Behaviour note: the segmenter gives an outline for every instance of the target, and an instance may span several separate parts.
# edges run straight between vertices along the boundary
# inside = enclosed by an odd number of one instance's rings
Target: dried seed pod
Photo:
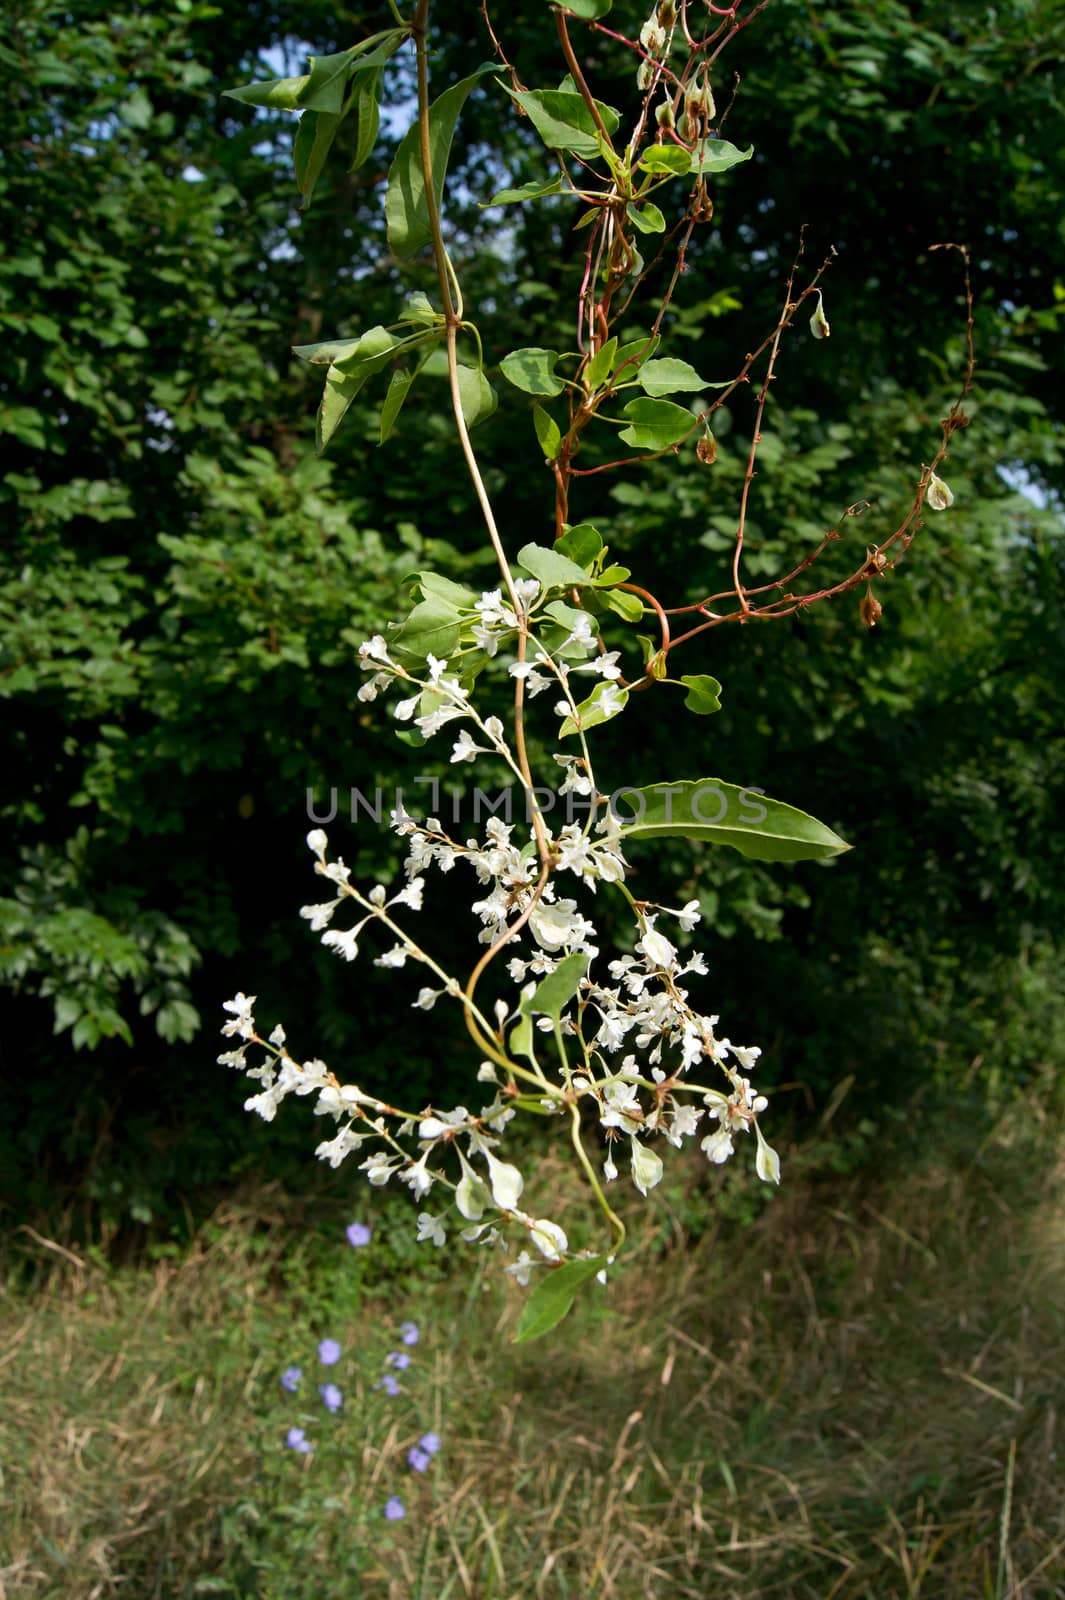
[[[671,99],[667,98],[656,106],[655,115],[658,127],[668,131],[674,129],[675,121]]]
[[[933,471],[930,475],[926,492],[926,503],[930,509],[940,511],[950,508],[954,503],[954,494],[946,483]]]
[[[883,607],[872,591],[868,590],[859,603],[859,610],[862,621],[870,628],[874,627],[882,615]]]
[[[716,462],[718,450],[717,441],[711,429],[706,427],[702,436],[698,441],[696,447],[697,458],[704,465],[711,466]]]

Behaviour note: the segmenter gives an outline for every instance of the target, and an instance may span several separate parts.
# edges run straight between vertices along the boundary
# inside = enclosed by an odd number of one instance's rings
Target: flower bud
[[[933,471],[929,478],[926,493],[926,503],[930,509],[938,511],[950,508],[954,503],[954,494],[946,483]]]
[[[698,441],[696,447],[697,458],[703,464],[709,466],[716,462],[718,450],[716,439],[711,429],[707,426],[702,437]]]
[[[810,329],[813,336],[817,339],[824,339],[830,337],[830,326],[823,309],[821,290],[817,290],[817,306],[810,320]]]

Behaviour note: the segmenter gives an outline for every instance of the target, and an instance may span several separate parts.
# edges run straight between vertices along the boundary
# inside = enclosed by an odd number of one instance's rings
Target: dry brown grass
[[[719,1219],[689,1238],[694,1196],[677,1189],[608,1300],[590,1300],[546,1344],[514,1349],[505,1340],[517,1308],[491,1278],[484,1294],[448,1281],[425,1290],[413,1313],[437,1331],[420,1348],[422,1399],[446,1444],[426,1479],[402,1478],[410,1515],[395,1526],[356,1515],[394,1492],[412,1431],[404,1411],[372,1413],[372,1387],[350,1396],[351,1416],[368,1407],[343,1454],[299,1459],[276,1449],[276,1432],[257,1427],[287,1350],[321,1324],[322,1305],[278,1285],[294,1249],[291,1226],[249,1203],[182,1260],[119,1274],[58,1256],[47,1280],[7,1301],[2,1343],[0,1600],[150,1600],[197,1596],[396,1600],[634,1599],[689,1596],[701,1600],[1026,1600],[1065,1595],[1065,1497],[1059,1456],[1065,1387],[1065,1218],[1060,1167],[1045,1133],[1007,1124],[978,1151],[911,1158],[883,1177],[828,1178],[800,1153],[788,1183],[749,1227]],[[382,1300],[331,1303],[353,1345],[386,1314]],[[358,1549],[358,1578],[337,1568],[346,1541]]]

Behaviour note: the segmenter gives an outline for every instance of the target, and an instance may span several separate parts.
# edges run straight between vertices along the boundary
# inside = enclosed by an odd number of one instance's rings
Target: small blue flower
[[[400,1387],[398,1380],[390,1374],[385,1374],[378,1382],[375,1386],[376,1389],[383,1389],[388,1395],[393,1396],[399,1393]]]
[[[411,1321],[406,1321],[400,1325],[400,1336],[401,1340],[405,1345],[412,1346],[418,1344],[420,1335],[417,1324]]]
[[[421,1473],[425,1472],[431,1464],[432,1456],[416,1446],[409,1449],[407,1455],[407,1461],[412,1470]]]
[[[302,1428],[294,1427],[288,1430],[285,1441],[286,1447],[302,1453],[310,1453],[312,1446],[308,1440]]]
[[[430,1456],[434,1455],[439,1451],[441,1444],[439,1437],[436,1433],[429,1431],[419,1441],[418,1447]]]
[[[384,1510],[384,1515],[387,1520],[394,1521],[403,1519],[407,1513],[403,1501],[397,1496],[392,1496],[386,1503]]]
[[[409,1367],[411,1360],[411,1356],[404,1351],[402,1352],[390,1352],[386,1357],[386,1363],[394,1367],[399,1370],[404,1370]]]
[[[298,1387],[302,1377],[302,1372],[300,1368],[295,1366],[289,1366],[282,1374],[280,1380],[282,1386],[290,1392],[294,1392]]]
[[[321,1341],[318,1347],[318,1354],[319,1360],[322,1365],[330,1366],[335,1364],[339,1361],[342,1352],[340,1344],[336,1340],[328,1338]]]
[[[342,1406],[342,1395],[340,1389],[334,1384],[328,1383],[319,1386],[319,1392],[323,1402],[330,1412],[336,1412]]]
[[[361,1222],[354,1222],[346,1230],[346,1236],[350,1245],[355,1248],[364,1247],[370,1243],[372,1236],[372,1231],[369,1226]]]

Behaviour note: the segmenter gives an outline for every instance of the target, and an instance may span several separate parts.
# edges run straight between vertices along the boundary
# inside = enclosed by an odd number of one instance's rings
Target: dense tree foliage
[[[0,199],[11,249],[0,265],[3,563],[0,689],[5,709],[0,949],[10,1096],[3,1162],[40,1204],[76,1194],[140,1218],[285,1146],[235,1133],[237,1093],[213,1062],[216,1006],[234,988],[258,986],[311,1048],[369,1056],[362,1079],[395,1079],[399,1039],[412,1096],[451,1071],[447,1028],[413,1023],[365,973],[355,993],[294,915],[307,894],[305,791],[393,786],[428,768],[414,751],[404,769],[382,718],[357,701],[352,646],[396,607],[405,574],[428,562],[476,578],[470,491],[433,393],[412,397],[395,441],[376,449],[378,396],[358,400],[341,448],[322,461],[312,454],[317,381],[289,358],[290,345],[387,320],[398,280],[425,287],[428,269],[389,260],[379,208],[391,129],[367,168],[348,174],[344,132],[303,215],[289,177],[290,119],[218,99],[221,89],[258,75],[255,56],[269,42],[276,62],[342,46],[381,23],[386,7],[248,6],[233,13],[193,0],[116,9],[20,0],[6,14],[2,48],[9,75]],[[949,465],[957,508],[925,531],[881,595],[885,616],[870,633],[851,599],[775,625],[713,634],[682,669],[713,671],[725,685],[725,708],[705,733],[648,714],[638,732],[656,770],[669,777],[680,738],[711,741],[716,766],[814,812],[861,848],[835,866],[772,870],[705,851],[690,872],[715,933],[710,960],[737,1030],[771,1045],[770,1069],[823,1095],[852,1073],[873,1097],[907,1093],[932,1064],[953,1075],[974,1056],[1011,1081],[1037,1068],[1055,1012],[1047,989],[1061,920],[1061,737],[1054,703],[1063,660],[1061,517],[1062,140],[1054,4],[842,4],[816,15],[797,0],[774,0],[722,58],[741,78],[727,134],[757,153],[719,184],[714,223],[691,254],[668,329],[724,377],[772,324],[802,223],[812,257],[839,248],[826,290],[832,342],[787,350],[773,398],[749,537],[753,571],[775,571],[786,535],[814,540],[860,499],[840,561],[897,525],[963,366],[965,309],[956,261],[927,246],[956,239],[973,250],[978,368],[971,423]],[[507,213],[483,204],[500,186],[548,171],[522,123],[485,90],[460,123],[450,219],[467,290],[496,359],[517,343],[566,348],[580,263],[571,210],[559,198]],[[612,547],[636,549],[678,601],[718,582],[753,410],[737,401],[721,419],[717,465],[686,456],[582,489]],[[550,481],[529,485],[530,408],[511,389],[483,430],[483,453],[511,510],[514,546],[550,525]],[[557,74],[543,4],[516,4],[498,18],[509,52],[528,82]],[[440,85],[491,54],[478,6],[441,8]],[[603,37],[588,52],[594,86],[619,103],[632,94],[632,61]],[[364,826],[344,850],[363,872],[388,862],[389,840]],[[620,742],[607,763],[620,784],[629,778]]]

